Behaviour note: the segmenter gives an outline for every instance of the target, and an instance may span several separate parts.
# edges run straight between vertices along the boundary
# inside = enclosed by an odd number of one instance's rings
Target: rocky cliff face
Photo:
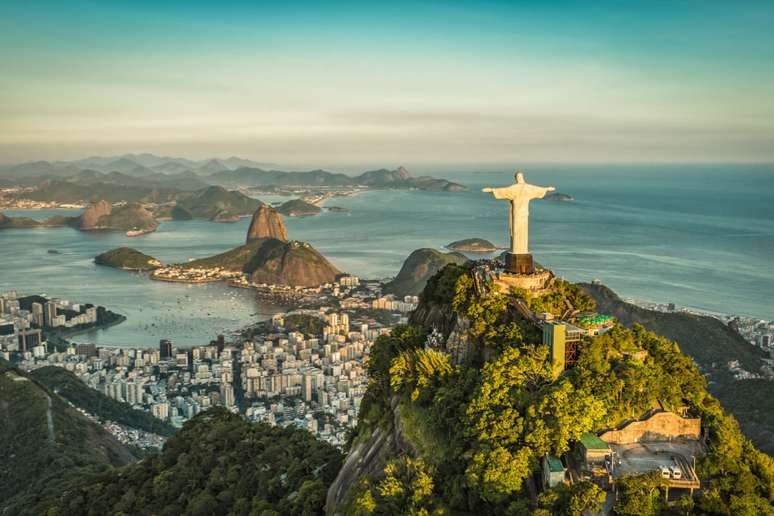
[[[108,215],[112,212],[112,206],[108,201],[101,200],[87,208],[80,216],[78,220],[78,228],[84,230],[97,229],[101,217]]]
[[[77,220],[76,227],[81,230],[120,230],[124,231],[137,230],[148,232],[155,230],[159,222],[154,218],[153,214],[142,205],[137,203],[132,203],[113,208],[111,204],[104,200],[96,203],[85,210]]]
[[[271,238],[287,242],[288,236],[286,228],[282,219],[281,215],[268,205],[260,205],[253,215],[252,220],[247,235],[246,242],[250,242],[262,238]]]
[[[395,396],[391,401],[391,410],[389,416],[389,424],[377,427],[367,440],[355,444],[348,453],[345,461],[336,478],[329,488],[327,493],[325,509],[326,514],[330,516],[344,514],[348,500],[351,495],[350,490],[362,479],[381,472],[386,461],[404,452],[416,453],[414,449],[404,435],[400,420],[399,399]]]

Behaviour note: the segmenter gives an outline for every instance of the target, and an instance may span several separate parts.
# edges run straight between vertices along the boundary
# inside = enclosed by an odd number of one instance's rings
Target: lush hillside
[[[428,176],[413,177],[405,168],[401,166],[394,170],[382,169],[366,172],[352,179],[355,183],[377,188],[416,188],[421,190],[454,192],[465,191],[465,187],[457,183],[454,183],[444,179],[439,179]]]
[[[80,476],[115,466],[125,465],[135,460],[130,451],[99,426],[83,416],[60,397],[30,377],[0,362],[0,458],[0,514],[24,515],[44,513],[38,505],[41,501],[64,491]]]
[[[413,177],[405,168],[401,167],[394,170],[382,169],[366,172],[354,177],[322,170],[316,170],[305,172],[289,172],[274,170],[269,171],[255,168],[240,168],[236,170],[229,170],[216,173],[210,176],[211,180],[219,184],[235,186],[265,187],[270,186],[320,186],[325,187],[358,186],[365,186],[373,188],[415,188],[424,190],[453,192],[466,190],[465,186],[442,179],[433,178],[428,176]]]
[[[129,404],[117,401],[88,386],[82,382],[71,372],[59,367],[50,366],[34,370],[30,376],[74,405],[103,420],[110,420],[129,427],[166,436],[172,435],[175,431],[174,427],[154,417],[147,412],[135,409]]]
[[[107,514],[204,515],[226,514],[245,515],[312,515],[322,513],[326,490],[341,465],[341,453],[333,447],[316,439],[306,431],[291,427],[283,428],[251,423],[218,407],[198,415],[167,441],[162,452],[135,465],[86,478],[80,485],[50,501],[47,508],[49,514],[78,514],[99,516]]]
[[[774,382],[762,380],[735,380],[727,370],[727,361],[738,360],[747,371],[758,372],[763,364],[764,352],[748,342],[740,335],[715,318],[684,313],[665,313],[644,309],[624,302],[611,290],[601,285],[583,284],[584,290],[594,298],[601,311],[613,315],[626,326],[640,324],[644,327],[679,343],[682,351],[694,359],[704,373],[709,374],[708,390],[719,399],[722,405],[738,419],[745,433],[759,447],[769,453],[774,453]]]
[[[245,215],[251,215],[262,203],[258,200],[247,196],[237,191],[231,191],[219,186],[211,186],[196,191],[178,194],[174,198],[179,206],[193,217],[211,219],[217,216],[224,217],[228,215],[236,216]]]
[[[637,323],[680,343],[683,351],[692,357],[703,367],[709,368],[713,362],[724,364],[731,360],[738,360],[747,370],[758,371],[763,364],[764,352],[748,342],[742,337],[715,318],[684,313],[665,313],[644,309],[624,302],[610,289],[602,285],[587,284],[583,283],[582,288],[592,297],[603,312],[614,316],[623,324],[628,326]]]
[[[303,333],[311,338],[315,338],[323,334],[323,330],[326,325],[324,321],[318,317],[312,315],[302,314],[292,314],[285,317],[284,326],[287,331],[295,331]]]
[[[343,174],[335,173],[322,170],[316,170],[305,172],[289,172],[274,170],[269,171],[256,168],[240,168],[236,170],[219,172],[210,176],[211,181],[224,185],[260,187],[272,185],[277,186],[346,186],[352,184],[352,178]]]
[[[462,264],[468,261],[466,257],[456,252],[445,253],[429,248],[422,248],[412,252],[405,261],[396,277],[385,285],[384,292],[400,296],[411,295],[417,295],[422,292],[428,280],[446,265],[451,263]]]
[[[430,281],[422,295],[421,313],[448,315],[449,327],[428,341],[428,332],[439,329],[433,324],[399,327],[389,336],[380,337],[372,349],[368,367],[370,381],[346,461],[328,493],[328,514],[575,514],[600,511],[604,497],[596,484],[580,481],[569,488],[561,486],[536,495],[535,478],[544,455],[565,455],[585,432],[596,432],[648,413],[655,406],[675,411],[684,406],[701,419],[706,438],[706,455],[697,459],[697,472],[705,484],[695,500],[686,495],[678,501],[676,514],[771,514],[774,497],[774,461],[743,436],[736,422],[705,389],[705,380],[690,358],[681,353],[677,344],[636,324],[631,330],[619,325],[602,336],[585,339],[579,347],[577,365],[557,375],[537,327],[514,307],[523,302],[552,306],[560,296],[575,309],[595,304],[576,287],[564,286],[546,301],[506,296],[465,268],[450,264]],[[646,515],[668,513],[658,480],[651,477],[622,477],[615,509],[618,515]],[[643,358],[633,358],[633,351],[639,352]]]
[[[51,180],[40,183],[34,191],[20,195],[20,197],[41,201],[66,203],[93,202],[104,200],[112,203],[121,201],[132,202],[148,201],[153,200],[152,187],[137,185],[122,185],[118,187],[115,183],[101,182],[90,182],[87,189],[79,182],[60,180]]]

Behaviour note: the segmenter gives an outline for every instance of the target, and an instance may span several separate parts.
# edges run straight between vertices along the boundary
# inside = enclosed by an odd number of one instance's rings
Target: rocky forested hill
[[[286,242],[272,238],[259,238],[251,240],[246,244],[217,255],[180,264],[184,268],[208,268],[221,267],[226,269],[248,273],[253,281],[257,283],[277,284],[293,286],[316,286],[326,283],[331,283],[342,273],[309,244],[297,241]]]
[[[464,266],[448,265],[428,282],[410,326],[400,327],[375,342],[368,365],[370,382],[344,466],[328,492],[327,514],[575,514],[600,512],[605,496],[596,484],[578,479],[569,487],[562,484],[538,494],[536,481],[545,455],[566,456],[586,432],[601,432],[649,413],[654,407],[673,412],[684,410],[701,419],[704,450],[695,465],[703,487],[694,499],[685,490],[671,506],[664,503],[662,479],[651,476],[624,476],[618,479],[614,511],[622,515],[688,514],[771,514],[774,495],[774,460],[758,450],[741,432],[738,424],[707,391],[705,378],[676,343],[637,324],[630,329],[619,324],[603,335],[581,341],[576,363],[558,375],[552,367],[548,348],[542,341],[540,328],[517,305],[558,316],[569,308],[586,311],[595,304],[578,286],[556,280],[550,291],[536,296],[525,292],[501,293]]]
[[[758,373],[763,365],[764,352],[746,341],[743,337],[715,318],[685,313],[664,313],[641,308],[623,301],[610,289],[602,285],[582,284],[583,289],[595,300],[600,311],[614,316],[623,324],[629,327],[639,323],[644,327],[679,343],[682,352],[691,357],[708,377],[708,390],[719,399],[722,405],[738,419],[745,434],[760,448],[770,454],[774,454],[774,382],[766,380],[736,380],[726,367],[729,361],[738,360],[744,369]]]
[[[404,262],[397,276],[384,287],[384,292],[394,294],[399,296],[414,295],[421,293],[429,279],[446,265],[451,263],[460,264],[467,262],[466,257],[456,252],[446,253],[428,248],[422,248],[412,252]]]

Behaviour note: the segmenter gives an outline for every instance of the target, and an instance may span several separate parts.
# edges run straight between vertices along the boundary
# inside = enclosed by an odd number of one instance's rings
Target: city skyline
[[[356,4],[303,2],[287,6],[233,2],[218,7],[204,3],[169,4],[80,2],[67,8],[48,2],[30,5],[12,2],[0,6],[0,61],[5,71],[0,81],[0,163],[81,158],[89,155],[147,152],[196,158],[231,155],[300,167],[387,163],[412,165],[535,162],[774,162],[774,105],[767,91],[774,75],[770,63],[774,43],[768,33],[774,11],[763,3],[644,4],[586,6],[572,1],[549,7],[538,3],[402,2],[378,7]]]

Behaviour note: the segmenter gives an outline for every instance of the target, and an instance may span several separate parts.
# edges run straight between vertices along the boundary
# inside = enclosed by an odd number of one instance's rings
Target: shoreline
[[[60,333],[59,336],[63,337],[63,338],[76,336],[91,332],[92,331],[104,330],[114,326],[116,326],[126,321],[128,317],[120,314],[119,313],[120,319],[113,322],[96,325],[89,328],[78,330],[71,332]]]

